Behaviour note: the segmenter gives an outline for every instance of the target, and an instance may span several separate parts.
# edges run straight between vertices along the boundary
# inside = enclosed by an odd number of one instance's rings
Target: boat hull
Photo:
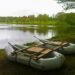
[[[68,46],[61,48],[58,50],[57,51],[63,54],[75,54],[75,44],[69,43],[69,46]]]
[[[5,49],[7,56],[8,59],[12,61],[21,63],[27,65],[31,66],[37,69],[44,70],[50,70],[60,68],[63,64],[65,59],[64,55],[61,54],[55,51],[53,51],[50,55],[45,58],[45,57],[38,59],[37,61],[30,58],[31,57],[25,56],[23,55],[25,54],[19,53],[17,56],[17,57],[10,54],[10,49],[12,51],[13,50],[12,47],[8,46],[5,48]]]
[[[61,54],[57,52],[53,51],[54,57],[50,58],[40,58],[37,62],[33,60],[32,59],[30,65],[35,68],[42,70],[51,70],[60,68],[63,64],[65,59],[65,57]]]

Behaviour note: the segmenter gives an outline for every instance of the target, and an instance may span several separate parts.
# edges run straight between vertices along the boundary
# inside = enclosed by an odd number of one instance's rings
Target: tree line
[[[57,21],[56,25],[67,26],[72,25],[70,26],[75,26],[75,13],[67,13],[61,12],[59,13],[55,16],[55,17]]]
[[[40,14],[37,16],[37,17],[33,15],[26,16],[18,17],[11,17],[13,16],[9,17],[0,17],[0,23],[14,24],[32,24],[36,25],[34,24],[41,25],[56,25],[60,26],[64,25],[62,26],[66,25],[65,26],[69,25],[73,25],[74,27],[75,23],[75,13],[68,13],[60,12],[58,13],[54,16],[50,16],[46,14],[42,14],[44,15]]]
[[[39,14],[37,17],[33,15],[26,16],[18,17],[11,17],[13,16],[9,17],[0,17],[0,23],[6,23],[19,24],[39,24],[37,25],[41,24],[46,25],[44,24],[50,25],[48,24],[53,24],[54,20],[54,18],[53,17],[49,17],[49,15],[45,14],[41,15],[43,14]]]

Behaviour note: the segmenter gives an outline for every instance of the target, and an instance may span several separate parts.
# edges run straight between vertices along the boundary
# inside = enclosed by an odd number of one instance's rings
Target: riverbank
[[[29,66],[27,66],[14,62],[10,62],[12,61],[7,60],[6,55],[4,51],[5,50],[0,50],[0,75],[75,75],[75,55],[66,55],[65,54],[66,58],[64,65],[59,69],[55,70],[43,71],[45,72],[41,71],[40,71]]]
[[[52,26],[56,24],[56,21],[45,21],[47,22],[43,21],[39,22],[39,21],[27,22],[19,22],[21,21],[17,22],[12,22],[14,21],[10,22],[0,22],[0,24],[12,24],[10,25],[14,24],[18,24],[27,25],[52,25]]]

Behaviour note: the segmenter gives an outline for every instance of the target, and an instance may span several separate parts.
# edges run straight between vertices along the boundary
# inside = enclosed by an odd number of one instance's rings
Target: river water
[[[11,42],[13,44],[22,44],[34,41],[39,41],[37,39],[32,36],[36,36],[41,39],[45,39],[52,38],[54,35],[55,37],[55,34],[53,30],[51,29],[54,27],[50,26],[44,26],[40,25],[42,26],[34,25],[27,25],[13,24],[0,24],[0,48],[6,48],[4,47],[8,45],[8,42]]]

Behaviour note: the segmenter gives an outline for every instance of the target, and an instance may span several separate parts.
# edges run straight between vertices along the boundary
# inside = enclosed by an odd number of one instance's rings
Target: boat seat
[[[58,49],[62,47],[63,47],[64,43],[65,44],[67,43],[59,42],[54,42],[56,43],[52,42],[55,44],[58,44],[58,46],[55,46],[52,50],[51,48],[47,48],[36,46],[30,48],[24,49],[14,50],[13,55],[15,54],[17,56],[19,54],[24,54],[22,55],[27,56],[35,60],[37,60],[46,55],[53,51]],[[52,44],[52,43],[51,42],[51,44]],[[59,44],[60,44],[60,45],[59,46]]]
[[[64,46],[70,44],[68,42],[64,42],[58,41],[52,41],[48,42],[48,44],[55,45],[60,46],[58,45],[63,45]]]
[[[44,56],[53,51],[52,49],[43,48],[39,47],[33,47],[26,50],[29,52],[35,52],[31,55],[34,57],[31,58],[36,60]]]
[[[32,47],[26,50],[29,51],[30,51],[38,53],[39,52],[43,50],[45,48],[37,47]]]
[[[35,60],[37,60],[46,55],[47,55],[53,51],[60,48],[61,47],[63,46],[58,46],[52,49],[48,48],[44,48],[40,47],[36,46],[38,47],[32,47],[22,51],[23,52],[20,51],[15,52],[18,54],[20,52],[22,53],[20,54],[24,54],[22,55],[27,56]]]
[[[35,60],[36,60],[46,55],[51,52],[53,51],[49,49],[44,50],[46,51],[41,52],[41,54],[35,57],[32,58]]]

